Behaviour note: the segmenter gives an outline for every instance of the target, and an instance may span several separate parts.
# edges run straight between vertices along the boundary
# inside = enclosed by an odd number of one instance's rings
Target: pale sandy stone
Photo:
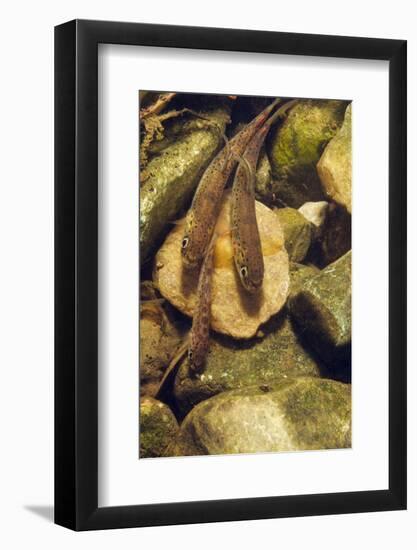
[[[351,160],[351,150],[352,146],[351,131],[351,104],[346,110],[344,122],[341,128],[334,138],[330,141],[325,150],[317,165],[317,170],[327,196],[339,204],[345,207],[350,214],[352,209],[351,186],[352,173]]]
[[[284,236],[279,220],[272,210],[256,201],[256,211],[264,258],[265,272],[263,286],[258,295],[250,295],[242,287],[233,262],[233,253],[230,232],[230,192],[225,192],[216,230],[220,236],[216,244],[212,288],[211,329],[233,337],[246,339],[255,336],[259,326],[280,310],[285,304],[289,289],[289,260],[284,245]],[[181,242],[183,235],[183,227],[181,223],[173,228],[155,257],[154,281],[162,295],[179,310],[187,315],[192,316],[196,301],[196,291],[198,279],[198,269],[188,270],[184,268],[181,256]]]
[[[302,205],[298,210],[305,218],[317,228],[321,228],[324,224],[326,217],[328,209],[329,203],[326,201],[319,201],[315,202],[307,202]]]

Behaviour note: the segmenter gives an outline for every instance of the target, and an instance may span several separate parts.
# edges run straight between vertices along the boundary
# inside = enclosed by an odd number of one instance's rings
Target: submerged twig
[[[155,102],[147,107],[140,110],[140,120],[142,121],[149,117],[153,115],[159,115],[160,113],[166,106],[177,94],[172,92],[173,93],[168,93],[160,94]]]

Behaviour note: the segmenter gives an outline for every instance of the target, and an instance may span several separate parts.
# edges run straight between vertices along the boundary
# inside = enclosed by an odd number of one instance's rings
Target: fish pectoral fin
[[[172,225],[182,226],[183,225],[185,221],[184,219],[179,219],[181,220],[175,220],[167,222]]]

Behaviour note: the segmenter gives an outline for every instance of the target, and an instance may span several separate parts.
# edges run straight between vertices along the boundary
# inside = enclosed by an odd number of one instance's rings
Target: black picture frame
[[[406,41],[394,40],[210,28],[203,28],[97,21],[75,20],[55,27],[55,523],[76,530],[84,530],[332,514],[406,509]],[[98,45],[103,43],[279,54],[381,60],[389,61],[389,488],[384,490],[286,496],[112,507],[98,507],[98,369],[97,330],[98,222]]]

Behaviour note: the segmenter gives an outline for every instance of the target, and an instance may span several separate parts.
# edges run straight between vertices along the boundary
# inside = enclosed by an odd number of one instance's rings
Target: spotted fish
[[[196,298],[196,305],[194,311],[192,325],[191,329],[184,342],[180,347],[166,370],[157,390],[156,395],[157,399],[163,399],[166,395],[168,386],[172,380],[178,368],[180,360],[187,351],[191,369],[195,372],[200,371],[204,365],[209,345],[210,316],[211,308],[211,297],[212,277],[214,265],[214,255],[215,245],[218,235],[214,233],[202,265],[199,275]]]
[[[209,345],[209,331],[210,323],[212,278],[214,265],[214,255],[215,243],[218,235],[214,233],[200,271],[197,290],[197,303],[194,311],[188,354],[189,361],[194,371],[199,371],[204,365],[205,359]]]
[[[250,293],[256,293],[262,286],[264,274],[264,264],[259,231],[256,218],[255,199],[255,182],[256,168],[261,147],[269,130],[278,117],[283,116],[294,104],[297,100],[292,100],[285,104],[273,114],[257,132],[249,143],[243,155],[243,159],[249,167],[249,171],[241,162],[238,166],[233,183],[231,209],[231,232],[235,265],[243,287]]]
[[[182,257],[185,266],[194,267],[201,261],[205,254],[212,235],[218,214],[223,191],[227,181],[237,162],[237,158],[241,156],[249,142],[256,132],[264,123],[271,112],[280,100],[276,99],[251,122],[242,129],[216,156],[206,169],[201,179],[193,199],[192,204],[186,218],[185,228],[181,246]]]

